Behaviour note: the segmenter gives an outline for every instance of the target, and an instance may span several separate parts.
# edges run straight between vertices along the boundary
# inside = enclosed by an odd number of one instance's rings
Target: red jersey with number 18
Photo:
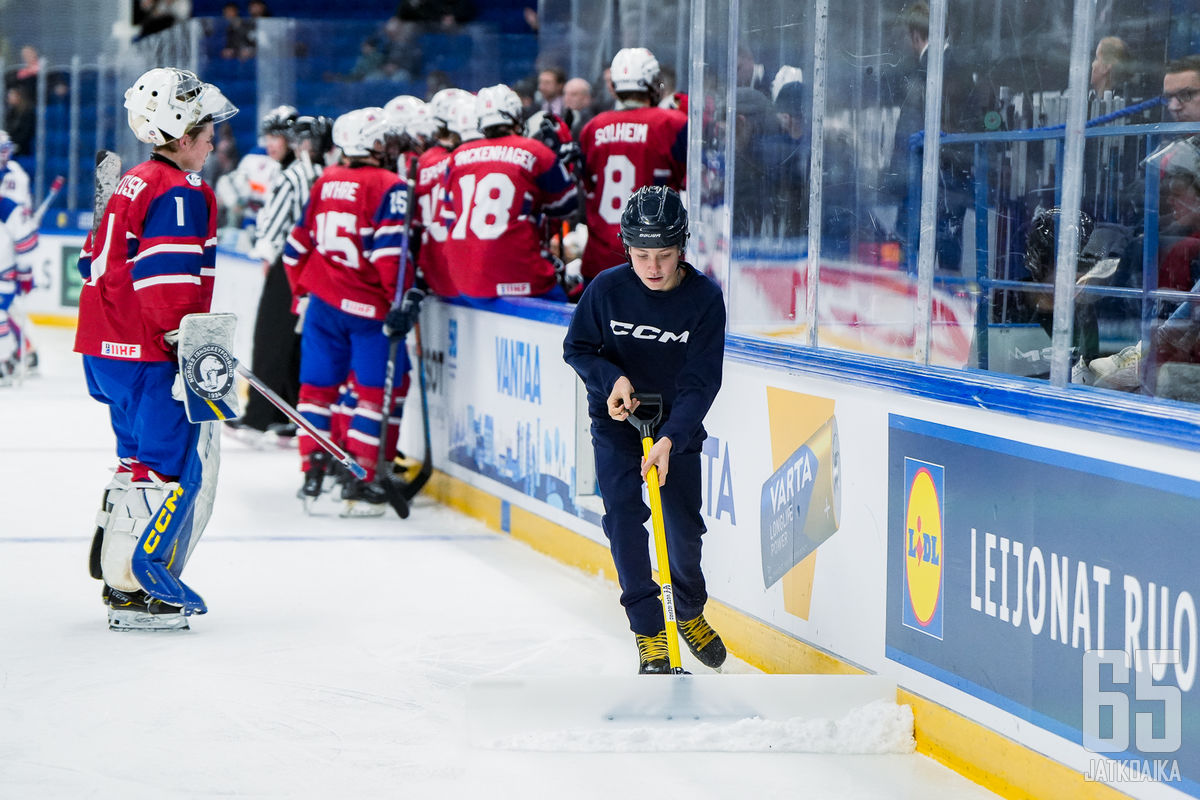
[[[555,154],[541,143],[523,136],[510,135],[464,143],[452,152],[448,174],[446,260],[459,293],[468,297],[485,299],[506,296],[539,296],[553,289],[556,283],[555,268],[541,253],[542,243],[537,219],[540,213],[559,218],[569,215],[576,206],[576,189]]]
[[[646,107],[603,112],[584,125],[579,142],[585,166],[587,242],[581,263],[581,275],[590,279],[603,270],[625,262],[624,248],[620,240],[620,221],[626,202],[636,189],[649,185],[665,185],[678,191],[684,189],[686,178],[687,116],[677,110],[654,107]]]

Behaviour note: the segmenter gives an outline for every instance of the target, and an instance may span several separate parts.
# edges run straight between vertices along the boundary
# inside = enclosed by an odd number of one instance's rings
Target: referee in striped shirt
[[[332,147],[332,121],[325,117],[301,116],[291,106],[280,106],[264,116],[260,129],[269,155],[279,161],[282,169],[271,190],[270,197],[258,215],[252,256],[263,260],[265,279],[256,318],[252,357],[253,367],[258,377],[292,405],[297,402],[299,387],[300,338],[297,330],[299,318],[293,311],[293,298],[282,262],[282,254],[287,235],[301,217],[313,184],[320,174],[324,156]],[[244,417],[236,427],[288,437],[295,435],[295,426],[258,393],[251,393]]]

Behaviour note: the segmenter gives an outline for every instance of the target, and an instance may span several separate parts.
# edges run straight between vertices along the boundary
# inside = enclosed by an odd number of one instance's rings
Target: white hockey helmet
[[[660,71],[660,65],[651,51],[645,48],[624,48],[615,55],[611,64],[611,78],[615,92],[649,92],[656,95],[658,89],[658,79]]]
[[[772,101],[778,101],[780,90],[786,85],[790,83],[803,83],[803,72],[801,68],[789,65],[783,65],[779,69],[773,79],[771,89]]]
[[[446,129],[459,136],[462,141],[466,141],[481,138],[476,110],[476,99],[474,94],[467,94],[454,97],[448,104],[447,119],[445,123]]]
[[[151,69],[142,75],[125,93],[124,107],[127,111],[129,125],[139,141],[157,146],[166,144],[179,138],[195,126],[204,122],[216,123],[232,117],[238,111],[214,85],[201,82],[193,72],[169,67]]]
[[[434,119],[432,110],[429,104],[423,103],[414,108],[406,124],[406,131],[410,137],[423,143],[427,143],[434,139],[439,125]]]
[[[8,133],[4,130],[0,129],[0,168],[5,167],[12,153],[14,146]]]
[[[475,111],[478,129],[482,131],[494,126],[512,126],[522,131],[522,103],[516,92],[506,85],[498,84],[480,89],[475,100]]]
[[[464,98],[469,98],[473,104],[474,95],[466,90],[455,88],[445,88],[434,94],[429,103],[434,121],[441,127],[449,129],[449,123],[453,115],[452,110],[456,102],[462,102]]]
[[[348,112],[340,116],[335,120],[333,128],[333,143],[341,148],[344,155],[351,158],[373,156],[378,157],[383,151],[383,144],[389,129],[384,110],[379,107],[365,107]]]
[[[412,95],[401,95],[393,98],[385,104],[384,109],[389,115],[400,120],[402,124],[406,125],[409,118],[415,113],[416,109],[425,106],[424,101]]]

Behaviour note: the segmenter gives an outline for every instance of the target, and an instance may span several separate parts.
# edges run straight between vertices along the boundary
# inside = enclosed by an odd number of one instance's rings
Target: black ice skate
[[[308,467],[304,474],[304,481],[297,495],[304,503],[306,510],[310,510],[311,503],[322,494],[324,478],[328,474],[331,460],[329,454],[323,451],[318,451],[311,454],[308,458]]]
[[[635,638],[639,653],[640,662],[638,674],[671,674],[669,659],[668,645],[665,631],[660,631],[656,636],[646,636],[635,634]]]
[[[680,634],[690,651],[704,666],[714,669],[719,668],[725,660],[727,653],[726,648],[718,634],[710,627],[702,614],[691,620],[681,621],[678,626]]]
[[[341,517],[375,517],[382,516],[386,511],[388,500],[386,490],[377,483],[364,481],[351,477],[343,484],[342,495],[344,506]]]
[[[148,595],[143,591],[124,592],[105,584],[102,596],[109,609],[109,630],[137,630],[144,631],[189,630],[189,622],[178,606],[170,605]]]

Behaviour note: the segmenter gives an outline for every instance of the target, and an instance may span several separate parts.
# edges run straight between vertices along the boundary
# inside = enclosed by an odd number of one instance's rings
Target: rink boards
[[[1119,788],[1136,797],[1200,796],[1200,752],[1186,743],[1200,741],[1196,691],[1197,579],[1187,559],[1163,556],[1190,552],[1191,520],[1200,515],[1200,482],[1200,457],[1193,451],[1045,422],[1032,414],[999,413],[933,398],[955,390],[946,385],[902,390],[902,377],[848,358],[840,365],[804,363],[774,345],[730,337],[723,389],[707,419],[703,463],[704,567],[723,631],[738,654],[770,671],[866,671],[896,678],[903,700],[916,705],[919,746],[999,792],[1046,797],[1113,795],[1097,778],[1130,778]],[[496,313],[446,303],[429,307],[423,327],[433,414],[435,462],[447,477],[436,485],[445,498],[563,560],[597,572],[607,567],[606,541],[599,526],[582,386],[560,357],[567,310],[529,301]],[[1110,663],[1124,650],[1178,650],[1179,662],[1121,675]],[[1137,715],[1153,721],[1149,734],[1139,734]],[[406,430],[407,446],[419,448],[414,425]],[[1145,547],[1145,531],[1154,531],[1155,548]],[[1108,662],[1084,654],[1103,648]]]

